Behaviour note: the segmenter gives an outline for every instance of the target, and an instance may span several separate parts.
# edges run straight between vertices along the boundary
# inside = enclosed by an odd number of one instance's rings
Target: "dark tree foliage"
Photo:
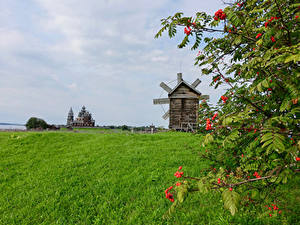
[[[26,126],[27,129],[46,129],[50,126],[42,119],[34,117],[31,117],[27,122],[25,126]]]
[[[166,31],[172,39],[180,28],[185,27],[184,31],[185,35],[178,47],[183,48],[193,41],[192,50],[201,48],[196,59],[195,65],[200,67],[203,75],[211,77],[211,85],[217,88],[223,83],[229,87],[220,100],[218,106],[214,109],[209,107],[206,103],[202,103],[198,113],[202,118],[202,131],[207,133],[202,143],[206,150],[201,156],[208,159],[214,164],[214,169],[209,172],[205,171],[196,178],[181,176],[186,180],[191,179],[197,182],[197,190],[202,193],[215,190],[221,192],[225,208],[235,215],[239,211],[246,210],[245,206],[251,201],[259,212],[258,216],[270,215],[274,217],[282,215],[275,203],[283,200],[278,193],[279,188],[286,188],[286,184],[299,175],[300,127],[300,112],[299,99],[300,75],[299,71],[300,51],[299,39],[300,35],[300,3],[294,0],[239,0],[217,11],[213,17],[201,11],[192,17],[184,17],[181,12],[162,20],[162,29],[157,33],[156,38]],[[188,182],[183,182],[181,186],[176,187],[177,197],[170,209],[174,209],[175,205],[182,202],[189,192],[196,190],[193,184]],[[269,213],[263,208],[268,204],[274,205]]]

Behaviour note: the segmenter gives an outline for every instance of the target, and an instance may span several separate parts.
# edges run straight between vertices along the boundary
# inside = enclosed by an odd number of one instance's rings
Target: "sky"
[[[185,16],[193,16],[195,12],[202,11],[212,14],[219,9],[225,7],[221,0],[113,0],[0,0],[0,122],[25,123],[32,116],[41,118],[50,124],[65,124],[69,110],[71,106],[76,116],[84,104],[98,125],[124,125],[135,126],[154,125],[167,127],[168,122],[161,118],[168,106],[153,105],[153,99],[168,96],[158,85],[163,81],[173,87],[178,72],[183,72],[183,79],[190,83],[199,78],[202,82],[197,88],[202,94],[210,95],[210,102],[215,103],[225,90],[216,90],[209,86],[210,78],[206,76],[201,76],[201,70],[194,66],[194,59],[201,48],[195,51],[176,48],[183,35],[183,29],[178,30],[178,39],[169,39],[166,32],[160,39],[153,39],[160,27],[160,20],[178,12],[183,12]]]

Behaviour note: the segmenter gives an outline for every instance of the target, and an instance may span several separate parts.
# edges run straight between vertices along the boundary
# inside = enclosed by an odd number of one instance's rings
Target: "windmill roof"
[[[169,94],[169,95],[173,95],[171,94],[182,84],[184,84],[195,92],[200,95],[202,95],[197,89],[193,87],[189,84],[183,80],[175,86]]]

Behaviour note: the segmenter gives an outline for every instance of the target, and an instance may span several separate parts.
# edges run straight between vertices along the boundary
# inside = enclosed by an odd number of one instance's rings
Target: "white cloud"
[[[0,50],[3,51],[14,51],[19,48],[24,44],[24,39],[23,34],[16,30],[11,30],[3,28],[0,28]]]
[[[193,59],[197,53],[177,48],[178,40],[168,40],[166,33],[161,39],[155,40],[153,35],[160,29],[160,19],[168,16],[178,11],[185,11],[187,15],[197,10],[201,11],[213,8],[212,12],[220,7],[220,1],[215,0],[208,2],[203,1],[139,0],[108,0],[104,1],[92,0],[81,1],[77,0],[35,0],[27,3],[16,0],[10,0],[8,4],[0,4],[0,97],[0,107],[6,111],[0,111],[0,117],[7,121],[24,122],[32,115],[38,115],[48,120],[52,123],[65,123],[66,115],[70,107],[79,110],[82,105],[86,105],[88,110],[92,112],[97,124],[114,124],[147,125],[153,123],[157,125],[168,123],[161,119],[162,111],[160,107],[152,105],[152,99],[158,97],[162,91],[158,84],[162,81],[171,81],[176,79],[176,73],[181,71],[187,81],[192,82],[199,77],[199,70],[193,66]],[[215,99],[221,93],[207,87],[208,79],[202,76],[199,90],[204,94],[210,93]],[[21,11],[25,7],[27,11]]]

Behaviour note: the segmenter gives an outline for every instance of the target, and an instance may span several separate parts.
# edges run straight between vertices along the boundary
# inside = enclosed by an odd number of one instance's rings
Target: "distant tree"
[[[26,126],[26,128],[29,129],[33,129],[40,128],[44,129],[48,128],[49,125],[42,119],[34,117],[32,117],[27,121]]]
[[[126,125],[122,125],[121,128],[124,132],[124,130],[129,130],[129,127]]]

